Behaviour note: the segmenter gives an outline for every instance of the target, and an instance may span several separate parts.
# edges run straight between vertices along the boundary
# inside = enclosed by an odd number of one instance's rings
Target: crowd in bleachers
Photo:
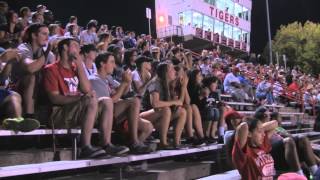
[[[9,10],[8,4],[0,1],[0,117],[3,129],[19,131],[29,131],[39,128],[40,124],[56,128],[82,128],[80,158],[92,158],[106,155],[120,155],[129,152],[141,154],[155,151],[146,143],[154,129],[159,134],[160,144],[158,149],[184,149],[186,144],[197,146],[219,142],[223,142],[226,130],[235,129],[233,151],[234,163],[242,175],[255,177],[274,175],[272,169],[273,161],[268,154],[270,146],[265,139],[281,122],[267,120],[266,112],[257,111],[255,119],[242,122],[243,117],[222,101],[221,94],[230,94],[233,100],[239,102],[250,102],[260,104],[276,104],[299,99],[304,107],[312,107],[320,103],[319,78],[308,75],[296,68],[290,70],[277,66],[261,65],[254,61],[248,62],[220,52],[219,48],[204,50],[199,55],[177,44],[143,34],[136,36],[135,31],[124,31],[121,26],[109,26],[105,24],[99,24],[97,20],[90,20],[84,29],[78,25],[76,16],[71,16],[64,27],[61,22],[53,20],[53,13],[43,5],[38,5],[33,13],[29,7],[22,7],[19,13]],[[252,164],[243,167],[247,160],[245,153],[252,152],[248,159],[255,155],[252,143],[266,152],[260,169],[267,165],[268,170],[258,169]],[[115,146],[111,141],[112,130],[127,135],[128,142]],[[91,145],[91,134],[94,127],[100,130],[100,149]],[[279,135],[277,143],[282,142],[281,148],[292,149],[292,139],[283,140],[283,129],[278,128]],[[314,155],[305,159],[314,174],[317,170],[318,158]],[[310,153],[310,149],[298,147],[301,143],[309,147],[310,143],[305,138],[297,140],[297,151]],[[172,125],[174,132],[173,139],[168,138],[168,131]],[[292,169],[301,173],[300,165],[298,161]],[[267,127],[267,136],[263,136],[262,125]],[[182,135],[186,140],[184,145],[181,141]],[[299,156],[290,150],[289,155]]]

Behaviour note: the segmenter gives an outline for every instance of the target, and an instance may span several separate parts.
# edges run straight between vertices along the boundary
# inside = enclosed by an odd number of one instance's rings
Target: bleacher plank
[[[304,113],[296,112],[279,112],[280,115],[284,115],[295,116],[300,116],[304,115]],[[238,111],[240,114],[251,115],[255,114],[255,111]]]
[[[100,159],[84,160],[64,161],[60,161],[41,163],[37,164],[21,165],[2,167],[0,169],[0,177],[9,177],[13,176],[26,175],[40,173],[45,173],[59,171],[76,169],[83,168],[99,166],[115,164],[124,163],[128,163],[132,162],[152,159],[168,157],[183,155],[208,151],[221,149],[224,146],[221,144],[214,144],[216,145],[211,145],[199,148],[193,148],[181,150],[173,150],[159,151],[154,153],[141,155],[131,155],[123,157],[115,157],[108,159]]]
[[[81,160],[77,161],[61,161],[49,162],[37,164],[19,165],[15,166],[3,167],[0,168],[0,177],[7,177],[23,175],[34,174],[39,173],[43,173],[57,171],[75,169],[87,167],[88,167],[90,160]]]
[[[313,131],[311,132],[307,132],[301,133],[293,134],[293,136],[309,136],[307,137],[316,136],[320,136],[320,132],[317,132]]]
[[[223,173],[210,176],[198,179],[199,180],[220,180],[218,179],[227,180],[240,180],[241,178],[240,174],[239,174],[238,170],[230,170],[232,171],[228,171]]]
[[[223,98],[232,98],[232,96],[228,94],[221,94],[220,97]]]
[[[27,136],[44,135],[50,135],[52,134],[52,130],[50,129],[37,129],[30,132],[18,132],[10,130],[0,130],[0,137],[3,136]],[[81,134],[81,129],[69,129],[71,130],[65,129],[55,129],[54,132],[54,134],[58,135],[71,134]],[[98,133],[98,131],[97,129],[93,129],[92,133]]]

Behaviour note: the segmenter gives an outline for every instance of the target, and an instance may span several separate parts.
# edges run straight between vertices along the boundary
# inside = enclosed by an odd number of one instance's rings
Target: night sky
[[[84,25],[91,19],[97,19],[101,23],[112,25],[121,25],[127,30],[134,30],[139,33],[147,33],[148,31],[147,19],[145,17],[145,8],[148,7],[154,8],[154,0],[93,0],[87,1],[81,0],[49,0],[45,1],[41,0],[7,0],[11,9],[16,10],[23,6],[29,6],[33,11],[36,4],[43,4],[45,5],[54,12],[56,19],[60,19],[64,25],[67,22],[70,15],[74,15],[78,16],[79,22],[80,25]],[[269,0],[271,21],[272,34],[273,36],[281,24],[287,24],[296,21],[305,22],[306,20],[310,20],[314,22],[320,22],[320,0]],[[265,0],[253,0],[252,21],[251,48],[252,52],[261,53],[266,45],[268,38],[267,34]],[[155,25],[153,23],[153,34]]]

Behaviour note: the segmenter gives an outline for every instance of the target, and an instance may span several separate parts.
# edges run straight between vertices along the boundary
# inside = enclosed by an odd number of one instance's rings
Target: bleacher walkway
[[[72,138],[72,155],[74,160],[66,160],[29,164],[0,167],[0,178],[30,175],[57,173],[62,173],[76,170],[87,169],[112,165],[119,165],[119,171],[125,165],[129,165],[144,162],[152,162],[156,161],[161,162],[178,157],[182,157],[187,159],[187,155],[196,155],[200,157],[206,153],[210,152],[210,156],[215,154],[214,160],[217,163],[212,167],[214,170],[222,167],[216,167],[222,165],[221,159],[225,157],[219,153],[224,153],[224,144],[215,144],[197,148],[191,148],[180,150],[163,150],[148,154],[138,155],[129,155],[121,157],[114,157],[106,159],[76,160],[77,140],[77,136],[81,134],[81,130],[77,129],[58,129],[54,130],[48,129],[39,129],[26,133],[3,130],[0,131],[0,137],[34,136],[66,135],[71,136]],[[314,150],[320,152],[320,132],[314,132],[312,128],[314,121],[306,121],[307,116],[303,113],[298,112],[292,109],[288,109],[280,105],[270,105],[271,108],[278,108],[281,116],[285,117],[289,117],[289,120],[283,122],[284,127],[295,136],[308,136],[312,142],[312,146]],[[222,179],[226,180],[230,179],[235,180],[240,179],[239,173],[235,170],[224,172],[220,169],[216,174],[210,176],[210,172],[201,180],[218,179]],[[232,105],[255,106],[251,103],[245,103],[229,102],[227,104]],[[242,114],[250,116],[254,114],[254,111],[238,111]],[[98,129],[94,129],[92,133],[98,133]],[[182,172],[186,175],[186,171]],[[306,126],[301,126],[302,123]]]

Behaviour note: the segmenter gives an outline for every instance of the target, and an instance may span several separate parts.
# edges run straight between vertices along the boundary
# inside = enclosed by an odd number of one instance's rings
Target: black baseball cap
[[[146,56],[138,56],[135,62],[138,68],[139,67],[141,66],[143,62],[150,62],[150,64],[153,60],[153,59]]]

